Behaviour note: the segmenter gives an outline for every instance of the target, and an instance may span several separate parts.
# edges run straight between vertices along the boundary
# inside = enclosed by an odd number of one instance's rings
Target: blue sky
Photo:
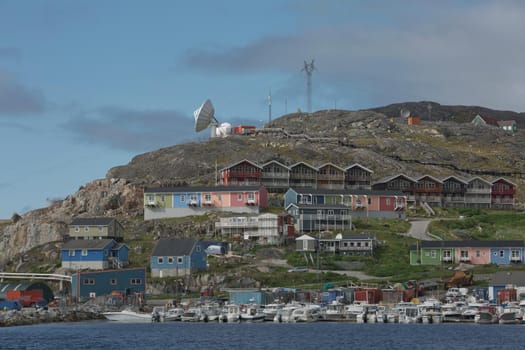
[[[207,97],[213,101],[218,121],[234,124],[247,123],[259,126],[268,120],[267,95],[272,91],[272,118],[307,107],[305,74],[301,70],[304,61],[314,60],[317,68],[312,77],[312,111],[333,108],[356,110],[399,102],[429,100],[444,104],[478,105],[521,112],[525,110],[525,20],[525,2],[520,1],[328,0],[207,1],[59,0],[0,0],[0,132],[2,165],[0,175],[0,219],[45,206],[47,199],[64,198],[86,183],[104,176],[111,167],[128,163],[134,155],[181,143],[208,138],[207,130],[197,134],[193,130],[193,112]]]

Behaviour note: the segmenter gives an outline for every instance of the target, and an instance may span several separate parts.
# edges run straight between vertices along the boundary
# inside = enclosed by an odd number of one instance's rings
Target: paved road
[[[411,221],[410,219],[411,226],[407,233],[407,235],[415,238],[421,240],[434,240],[434,238],[433,238],[427,234],[428,228],[428,226],[431,220],[425,219],[412,219]]]

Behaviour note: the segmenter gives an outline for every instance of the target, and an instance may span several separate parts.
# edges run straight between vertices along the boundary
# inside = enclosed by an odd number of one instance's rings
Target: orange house
[[[409,116],[408,119],[408,125],[419,125],[421,122],[421,118],[418,116]]]

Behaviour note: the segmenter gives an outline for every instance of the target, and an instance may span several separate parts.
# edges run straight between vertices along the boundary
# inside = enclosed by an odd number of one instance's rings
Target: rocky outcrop
[[[50,242],[62,242],[68,232],[68,225],[75,216],[122,216],[139,215],[142,209],[143,197],[143,190],[141,186],[132,184],[123,179],[115,179],[111,178],[93,181],[79,188],[77,192],[60,201],[56,201],[48,207],[32,211],[18,217],[15,223],[5,226],[0,233],[0,250],[2,254],[0,258],[0,267],[5,267],[8,262],[15,260],[15,270],[18,270],[22,263],[30,258],[26,256],[29,251]]]

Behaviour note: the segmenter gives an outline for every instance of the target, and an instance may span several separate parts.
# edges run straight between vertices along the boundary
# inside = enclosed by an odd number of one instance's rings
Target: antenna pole
[[[271,109],[272,103],[271,88],[269,91],[268,100],[268,104],[269,118],[269,122],[271,122],[272,118],[272,113]]]
[[[307,110],[309,114],[311,111],[311,82],[312,72],[315,70],[314,61],[313,59],[310,63],[304,61],[304,66],[302,70],[300,71],[305,71],[307,76]]]

